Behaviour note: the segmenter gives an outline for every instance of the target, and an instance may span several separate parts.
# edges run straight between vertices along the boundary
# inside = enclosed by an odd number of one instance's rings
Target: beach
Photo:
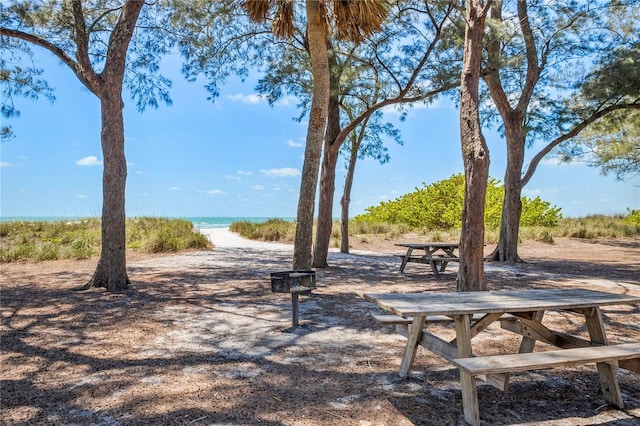
[[[328,260],[330,267],[316,270],[318,288],[310,295],[300,296],[300,328],[291,328],[291,296],[270,291],[270,273],[291,269],[292,245],[245,240],[225,228],[202,229],[214,245],[214,249],[169,255],[130,255],[127,263],[133,290],[117,296],[100,289],[73,291],[89,279],[97,260],[44,262],[32,264],[3,264],[0,281],[2,346],[0,370],[2,380],[0,416],[6,425],[42,424],[121,425],[141,424],[272,425],[458,425],[463,421],[458,370],[421,347],[409,379],[400,379],[397,374],[406,339],[370,317],[381,310],[363,299],[362,293],[382,292],[455,291],[456,264],[449,266],[438,281],[424,265],[409,265],[403,274],[398,272],[398,240],[357,240],[350,255],[331,250]],[[517,374],[508,393],[481,386],[479,394],[482,417],[487,424],[583,425],[588,424],[631,425],[640,423],[640,376],[620,370],[619,379],[626,406],[625,411],[607,407],[598,391],[598,376],[594,366],[588,366]],[[486,264],[487,279],[492,289],[579,287],[640,295],[640,239],[584,240],[564,238],[552,245],[526,242],[521,247],[522,264]],[[613,307],[604,312],[610,341],[640,341],[639,309]],[[563,319],[557,312],[547,319],[552,323]],[[517,351],[518,340],[508,344]]]

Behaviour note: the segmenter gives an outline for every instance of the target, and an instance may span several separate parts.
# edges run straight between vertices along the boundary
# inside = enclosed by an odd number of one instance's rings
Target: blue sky
[[[138,113],[130,101],[125,108],[125,129],[128,170],[126,209],[129,216],[160,216],[181,217],[204,216],[295,217],[307,124],[293,121],[298,114],[295,99],[284,100],[272,108],[254,92],[255,81],[242,82],[231,78],[214,104],[208,100],[202,82],[188,83],[179,74],[179,59],[171,58],[164,62],[165,74],[173,80],[172,106]],[[11,120],[16,138],[0,145],[0,215],[26,217],[40,216],[73,217],[100,216],[102,199],[102,155],[100,145],[100,113],[98,100],[80,84],[69,70],[44,51],[38,57],[51,86],[55,87],[56,101],[16,99],[22,117]],[[351,200],[351,216],[362,213],[366,207],[397,197],[427,183],[444,179],[463,170],[458,127],[458,112],[450,101],[442,100],[431,106],[412,109],[404,123],[393,110],[385,114],[401,129],[404,147],[389,141],[390,162],[382,166],[371,159],[358,163]],[[640,208],[640,179],[623,182],[599,175],[598,171],[581,164],[561,165],[551,159],[542,163],[525,189],[524,196],[538,196],[561,208],[565,218],[599,213],[614,214]],[[504,141],[491,129],[485,131],[491,155],[490,175],[501,180],[504,174],[505,156]],[[344,169],[340,165],[337,178],[334,216],[339,216],[339,202],[344,180]]]

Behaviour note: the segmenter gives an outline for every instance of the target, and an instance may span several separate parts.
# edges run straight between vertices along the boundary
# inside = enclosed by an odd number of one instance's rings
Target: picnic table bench
[[[640,297],[627,294],[615,294],[585,289],[566,288],[507,291],[399,293],[365,294],[365,298],[394,315],[384,315],[388,324],[396,317],[396,329],[407,338],[399,373],[402,378],[407,376],[413,364],[418,346],[422,346],[449,361],[459,368],[465,422],[475,426],[481,425],[475,378],[484,378],[487,383],[502,390],[507,390],[511,373],[539,369],[565,367],[596,362],[603,395],[607,402],[620,408],[624,405],[616,373],[618,367],[640,373],[640,341],[610,345],[607,339],[601,311],[602,306],[626,304],[640,304]],[[484,330],[495,321],[499,321],[502,329],[523,337],[517,354],[477,356],[473,351],[472,342]],[[584,319],[589,335],[587,339],[548,328],[542,322],[545,311],[567,311],[577,313]],[[455,326],[456,338],[450,341],[440,337],[428,325],[437,321],[449,319]],[[533,352],[537,340],[559,348],[551,351]],[[494,346],[502,344],[503,339],[494,341]]]

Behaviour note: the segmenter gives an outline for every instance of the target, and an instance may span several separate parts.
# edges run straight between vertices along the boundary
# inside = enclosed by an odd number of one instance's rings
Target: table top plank
[[[609,293],[579,288],[571,289],[536,289],[501,291],[462,292],[387,293],[369,294],[364,294],[365,299],[375,303],[384,309],[402,316],[431,315],[458,315],[482,313],[529,312],[539,310],[560,310],[584,308],[599,306],[623,304],[640,304],[640,297],[630,295]]]
[[[402,247],[422,249],[427,248],[458,248],[460,244],[456,243],[434,242],[428,243],[397,243],[393,245],[398,246]]]

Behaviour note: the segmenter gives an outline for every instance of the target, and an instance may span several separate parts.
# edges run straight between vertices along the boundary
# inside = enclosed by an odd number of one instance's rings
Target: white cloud
[[[138,175],[146,175],[147,173],[143,171],[136,171],[135,174]]]
[[[288,139],[290,140],[287,140],[287,144],[289,147],[298,148],[305,146],[303,145],[305,144],[301,141],[297,142],[292,139]]]
[[[266,97],[262,95],[256,94],[251,94],[247,95],[241,94],[236,94],[234,95],[228,95],[227,98],[232,101],[236,102],[240,102],[244,104],[257,104],[266,101]]]
[[[289,106],[293,105],[297,102],[297,98],[293,96],[288,95],[284,97],[277,102],[276,105],[281,106]]]
[[[176,186],[173,186],[169,188],[171,189],[169,190],[176,191],[180,190],[180,187]]]
[[[544,166],[575,166],[581,164],[579,161],[567,162],[562,161],[559,157],[546,157],[541,160],[540,164]]]
[[[87,197],[87,196],[83,194],[80,194],[76,196],[76,198],[81,199],[86,199]]]
[[[0,162],[0,167],[10,167],[11,165],[11,163],[7,162]]]
[[[222,195],[226,194],[222,191],[217,189],[215,190],[209,190],[207,193],[208,196],[215,196]]]
[[[553,194],[557,194],[561,191],[560,190],[559,188],[544,188],[546,189],[538,188],[536,188],[532,189],[523,189],[521,194],[530,198],[534,198],[538,196],[542,197],[548,195]]]
[[[252,189],[260,191],[265,189],[265,187],[261,185],[251,185],[251,187]]]
[[[261,169],[260,172],[265,175],[271,177],[296,177],[300,175],[300,170],[293,168],[278,168],[276,169]]]
[[[76,164],[80,166],[101,166],[103,161],[99,161],[97,157],[95,156],[88,156],[76,161]]]
[[[239,170],[238,172],[237,170],[237,174],[246,176],[250,176],[253,175],[253,172],[249,171],[245,171]]]

